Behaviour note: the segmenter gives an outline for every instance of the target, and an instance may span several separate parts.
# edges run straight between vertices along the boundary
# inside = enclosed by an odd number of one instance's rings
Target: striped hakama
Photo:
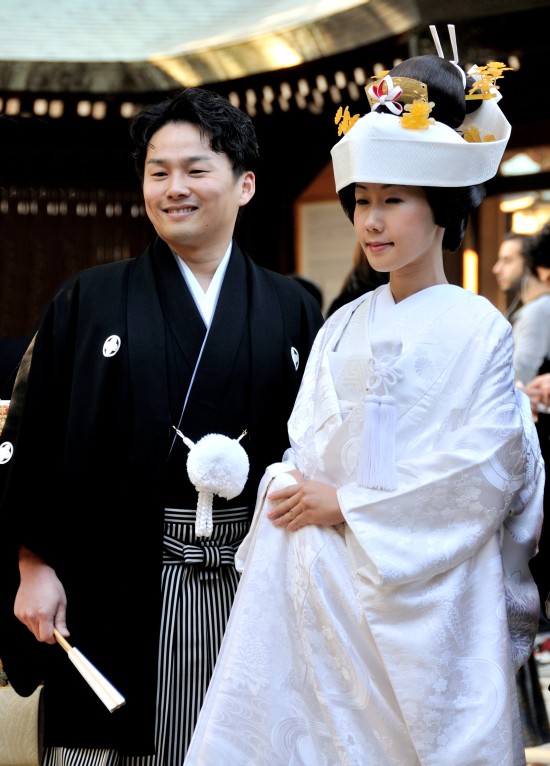
[[[234,566],[234,556],[249,527],[247,508],[213,510],[213,532],[210,538],[195,538],[196,511],[166,508],[165,512],[162,578],[162,616],[159,645],[156,730],[156,756],[121,756],[113,749],[50,747],[44,751],[43,766],[181,766],[183,762],[214,667],[240,576]]]

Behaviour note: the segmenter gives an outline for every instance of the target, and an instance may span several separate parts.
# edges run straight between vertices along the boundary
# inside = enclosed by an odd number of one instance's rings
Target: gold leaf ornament
[[[435,124],[435,120],[429,116],[434,106],[434,102],[427,102],[421,99],[416,99],[410,104],[405,104],[403,115],[401,119],[402,126],[407,129],[424,130],[428,128],[430,124]]]
[[[494,135],[489,133],[482,138],[479,130],[476,125],[472,125],[466,129],[462,135],[465,141],[469,143],[478,143],[495,141],[496,139]]]
[[[507,67],[501,62],[491,61],[484,66],[479,66],[469,73],[478,78],[470,89],[468,93],[465,97],[466,100],[487,100],[496,97],[496,91],[501,87],[496,84],[496,80],[503,77],[503,72],[513,68]]]
[[[335,118],[335,124],[338,124],[338,135],[340,136],[346,134],[353,126],[361,116],[358,114],[350,116],[349,108],[347,105],[344,110],[341,106],[338,109]]]

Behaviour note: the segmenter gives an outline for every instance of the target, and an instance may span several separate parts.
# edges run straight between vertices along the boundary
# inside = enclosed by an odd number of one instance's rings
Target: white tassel
[[[365,397],[363,428],[359,451],[358,479],[359,485],[366,487],[373,487],[372,482],[379,473],[378,464],[380,433],[380,397],[374,394],[370,394]]]
[[[396,446],[397,410],[395,397],[387,395],[381,397],[380,412],[380,431],[381,435],[380,444],[380,473],[381,479],[380,488],[391,491],[397,489]]]
[[[397,489],[396,452],[396,436],[397,414],[395,401],[394,397],[385,395],[381,397],[370,394],[365,398],[363,429],[359,453],[358,474],[358,483],[364,487],[391,491]]]
[[[213,492],[202,490],[198,494],[198,498],[196,514],[195,529],[195,533],[196,537],[211,537],[213,530],[213,520],[212,516],[213,504]]]

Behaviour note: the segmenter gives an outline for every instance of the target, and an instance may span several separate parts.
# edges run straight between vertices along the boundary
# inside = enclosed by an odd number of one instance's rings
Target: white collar
[[[184,261],[172,249],[172,252],[183,276],[207,327],[210,326],[223,280],[228,264],[232,247],[232,242],[230,242],[225,254],[218,266],[206,291],[205,292],[193,273]]]

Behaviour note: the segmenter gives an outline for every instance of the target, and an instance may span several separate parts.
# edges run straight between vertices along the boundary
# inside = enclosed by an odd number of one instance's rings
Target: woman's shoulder
[[[505,325],[509,323],[503,313],[486,297],[472,291],[456,285],[448,285],[448,287],[458,299],[462,301],[463,305],[470,310],[494,317],[496,321],[501,321]]]
[[[431,298],[437,300],[441,325],[454,328],[453,332],[457,332],[464,337],[473,338],[474,336],[485,337],[491,336],[496,339],[502,338],[511,333],[511,325],[509,321],[504,315],[488,298],[456,285],[437,285],[437,299],[433,293]]]

